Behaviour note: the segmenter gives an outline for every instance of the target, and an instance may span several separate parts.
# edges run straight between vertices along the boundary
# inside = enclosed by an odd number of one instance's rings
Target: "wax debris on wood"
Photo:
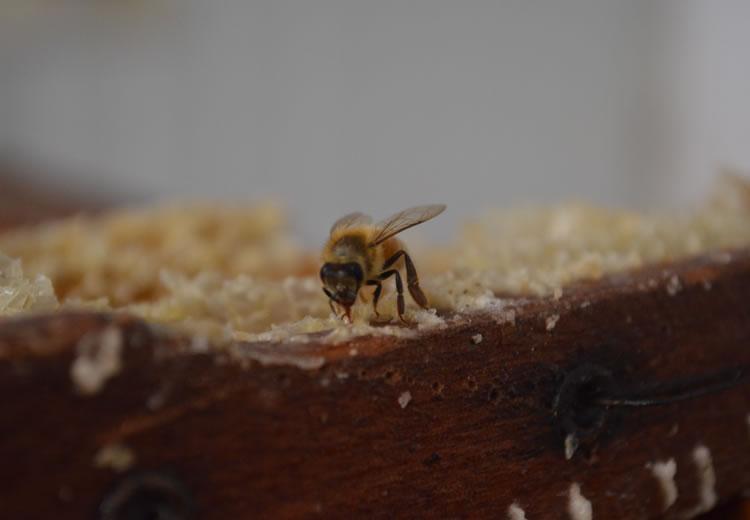
[[[132,449],[125,445],[118,443],[104,445],[95,455],[93,462],[96,467],[103,468],[109,468],[117,472],[122,472],[128,469],[134,464],[136,459],[135,454]]]
[[[548,316],[545,321],[545,327],[548,332],[551,332],[555,327],[560,318],[560,314],[554,314],[549,316]]]
[[[699,485],[698,503],[692,508],[681,515],[684,518],[692,518],[702,513],[710,511],[716,504],[717,500],[716,489],[716,478],[710,449],[706,446],[701,444],[695,447],[691,455]]]
[[[568,460],[572,459],[579,446],[579,442],[577,437],[574,433],[570,433],[565,436],[564,442],[564,449],[565,459]]]
[[[676,295],[680,291],[682,287],[679,277],[677,275],[673,274],[669,279],[666,286],[666,289],[669,295],[672,296]]]
[[[87,334],[79,340],[76,350],[77,354],[70,368],[70,374],[76,388],[81,394],[88,395],[94,394],[101,390],[108,379],[116,375],[121,370],[121,357],[123,346],[122,331],[115,325],[111,325],[103,330]]]
[[[567,510],[570,520],[593,520],[593,508],[591,503],[587,498],[582,495],[580,486],[578,483],[574,483],[569,486]]]
[[[673,457],[665,461],[657,461],[646,465],[658,483],[663,500],[662,511],[665,512],[675,503],[678,497],[678,491],[675,479],[677,468],[676,462]]]
[[[527,520],[526,517],[525,512],[518,504],[514,502],[508,507],[507,514],[507,520]]]
[[[518,300],[541,296],[560,301],[568,284],[712,252],[717,263],[732,260],[726,249],[750,246],[748,182],[731,177],[716,186],[714,195],[693,212],[644,215],[573,205],[534,210],[492,211],[467,223],[459,237],[449,246],[433,246],[412,252],[429,302],[440,314],[407,305],[406,319],[416,327],[406,328],[395,322],[384,327],[371,325],[371,305],[354,305],[354,326],[347,326],[331,316],[316,273],[319,267],[316,253],[302,248],[288,232],[282,211],[269,205],[193,205],[113,212],[95,217],[79,217],[0,234],[0,249],[12,257],[21,259],[30,280],[44,282],[48,277],[64,308],[79,307],[132,312],[150,322],[169,325],[191,334],[210,338],[212,346],[236,342],[306,342],[311,334],[326,333],[325,342],[344,342],[361,335],[412,337],[420,331],[444,327],[455,312],[492,312],[501,321],[513,323],[514,313],[507,308]],[[655,288],[661,283],[671,295],[682,288],[683,282],[673,277],[668,280],[652,279],[644,288]],[[395,291],[388,289],[379,308],[385,316],[395,317]],[[8,286],[0,281],[0,313]],[[557,323],[552,315],[545,326],[552,330]],[[23,303],[20,310],[33,309],[31,304]],[[51,291],[41,290],[40,294],[55,295]],[[52,307],[57,300],[45,299]]]
[[[12,315],[23,312],[56,310],[58,303],[50,278],[42,274],[29,277],[24,274],[21,261],[17,259],[12,259],[0,253],[0,316],[7,315]]]
[[[227,401],[227,407],[219,407],[215,411],[229,414],[232,417],[237,409],[244,410],[243,406],[229,406],[230,402],[248,403],[252,408],[257,388],[261,389],[261,405],[263,408],[269,401],[263,392],[263,387],[274,386],[286,392],[300,391],[298,395],[309,395],[314,400],[312,409],[304,400],[300,403],[300,398],[285,399],[284,408],[275,408],[277,411],[292,412],[298,408],[303,418],[310,414],[315,421],[310,423],[313,428],[328,420],[327,426],[319,431],[323,431],[336,425],[335,413],[323,419],[325,410],[320,409],[318,399],[331,399],[330,405],[343,398],[345,403],[348,399],[359,399],[358,403],[372,402],[378,411],[407,422],[403,424],[422,424],[428,426],[416,429],[425,432],[430,430],[428,423],[435,413],[430,407],[440,407],[442,410],[449,410],[452,418],[454,412],[465,419],[459,423],[464,429],[457,432],[461,436],[463,432],[484,432],[487,429],[487,439],[505,446],[500,453],[503,454],[489,464],[493,467],[497,459],[503,461],[496,471],[510,471],[511,480],[522,474],[523,468],[531,467],[536,462],[541,464],[534,471],[534,475],[543,475],[547,467],[556,467],[563,476],[562,484],[558,485],[559,479],[543,487],[550,490],[549,496],[542,491],[531,491],[525,478],[516,485],[502,485],[503,493],[494,495],[493,513],[501,517],[508,514],[509,504],[518,500],[519,507],[528,509],[533,519],[535,512],[541,508],[531,497],[543,496],[552,503],[551,511],[557,515],[571,517],[571,514],[586,515],[586,504],[590,507],[591,517],[596,509],[597,517],[612,516],[612,510],[621,510],[637,518],[638,514],[647,511],[654,515],[663,506],[664,498],[660,495],[655,476],[643,468],[646,461],[636,456],[645,452],[636,448],[643,442],[647,443],[646,453],[670,453],[676,457],[683,457],[694,449],[693,460],[680,467],[680,479],[690,479],[689,484],[679,490],[679,508],[672,507],[675,517],[694,514],[699,508],[690,506],[700,505],[703,508],[705,503],[717,500],[717,495],[721,491],[721,500],[733,492],[723,480],[721,490],[716,489],[716,477],[712,463],[706,464],[712,458],[706,447],[722,437],[721,429],[716,426],[716,421],[701,422],[701,412],[693,409],[697,407],[685,406],[679,409],[685,414],[656,414],[644,410],[634,411],[630,417],[624,417],[617,430],[595,451],[596,460],[579,460],[563,464],[558,442],[553,436],[554,424],[535,424],[534,414],[514,415],[509,423],[496,420],[506,413],[509,402],[504,394],[496,407],[487,405],[488,385],[495,385],[505,391],[504,381],[508,382],[508,392],[523,392],[522,398],[529,402],[543,404],[536,410],[548,412],[548,401],[544,395],[551,395],[559,383],[557,366],[548,375],[548,383],[535,382],[536,388],[511,388],[522,384],[520,381],[528,379],[534,381],[544,376],[535,373],[535,369],[529,370],[526,361],[534,358],[525,352],[512,339],[501,344],[500,339],[508,332],[512,335],[522,333],[524,338],[533,338],[549,345],[548,352],[557,353],[558,349],[565,353],[564,360],[577,363],[582,360],[570,355],[571,352],[594,353],[596,347],[593,343],[578,345],[575,341],[570,348],[565,342],[577,337],[575,332],[580,325],[593,325],[616,340],[623,337],[622,329],[628,329],[622,324],[622,306],[633,312],[634,323],[639,323],[653,314],[648,312],[640,312],[634,305],[657,309],[669,300],[662,287],[649,296],[632,291],[634,284],[625,287],[623,291],[612,290],[613,282],[598,284],[590,290],[587,288],[571,290],[568,297],[574,303],[584,296],[591,298],[595,308],[578,317],[574,305],[566,315],[565,327],[558,334],[547,336],[539,330],[549,307],[566,308],[567,300],[561,303],[533,302],[531,312],[520,314],[521,329],[510,330],[510,327],[495,327],[494,315],[479,316],[448,332],[446,340],[410,342],[410,347],[383,352],[383,356],[366,357],[370,344],[383,345],[385,342],[377,338],[367,339],[337,349],[340,356],[333,366],[314,373],[304,374],[297,370],[280,371],[275,368],[265,370],[254,363],[250,364],[254,371],[244,374],[238,371],[224,370],[224,366],[214,370],[206,356],[190,356],[177,359],[195,364],[201,371],[214,372],[213,384],[219,384],[220,389],[225,382],[222,376],[234,373],[242,381],[242,386],[252,390],[241,396],[241,400]],[[674,271],[686,280],[686,291],[679,298],[680,305],[689,298],[696,298],[697,306],[718,301],[722,296],[719,291],[708,295],[700,289],[699,280],[703,274],[716,278],[716,286],[726,293],[728,287],[745,287],[750,256],[740,256],[741,262],[726,269],[706,264],[703,259],[685,265],[674,265]],[[651,346],[663,356],[663,352],[672,352],[672,346],[680,346],[680,352],[676,353],[677,361],[681,356],[688,356],[686,359],[705,359],[707,365],[725,362],[729,357],[718,356],[715,353],[725,342],[740,341],[729,334],[713,344],[716,348],[701,350],[702,342],[709,345],[713,334],[727,334],[721,331],[711,331],[712,320],[704,328],[696,324],[695,329],[699,335],[708,332],[703,341],[692,343],[675,338],[673,343],[667,342],[666,349]],[[427,454],[440,452],[442,470],[450,468],[456,456],[447,451],[444,453],[440,443],[447,449],[444,437],[419,447],[408,439],[401,439],[397,431],[393,432],[396,443],[404,442],[400,447],[411,449],[404,450],[405,464],[415,464],[418,468],[423,468],[419,463],[433,463],[436,458]],[[726,399],[714,401],[718,408],[732,402],[738,428],[740,419],[747,420],[742,406],[744,388],[734,388]],[[70,399],[94,407],[118,395],[130,395],[124,384],[113,385],[112,392],[104,392],[95,399],[80,399],[66,393]],[[471,335],[480,331],[503,348],[468,349],[466,344]],[[732,474],[727,469],[730,466],[727,458],[730,448],[726,446],[716,446],[714,460],[724,461],[716,468],[720,481],[723,475]],[[442,403],[428,398],[431,386],[436,382],[448,383],[447,398]],[[130,437],[127,441],[137,447],[139,456],[143,454],[144,461],[153,460],[152,444],[145,444],[142,452],[140,435]],[[461,375],[471,379],[465,388],[476,393],[469,401],[462,396],[460,386],[465,378],[451,378],[457,368],[468,367]],[[640,485],[653,486],[653,496],[639,503],[640,497],[633,497],[633,483],[637,481],[640,490]],[[658,371],[665,368],[679,373],[683,370],[668,354],[661,358],[662,363],[654,368]],[[607,306],[611,294],[616,294],[619,304],[604,318],[597,311]],[[410,397],[412,393],[419,399],[402,409],[398,400],[408,387]],[[681,420],[684,434],[671,439],[669,436],[675,433],[670,428],[676,420]],[[134,373],[139,373],[144,366],[151,367],[150,363],[140,358],[139,372],[136,372],[129,356],[124,366]],[[346,392],[322,390],[317,383],[325,379],[328,385],[345,389]],[[347,438],[352,421],[339,421],[342,438]],[[685,329],[692,330],[692,313],[683,314],[677,319],[684,320]],[[706,438],[703,448],[686,443],[692,442],[689,438],[702,435]],[[265,353],[274,350],[274,345],[243,345]],[[495,368],[489,376],[482,374],[483,363],[494,363]],[[459,443],[455,447],[462,454],[473,453],[471,446]],[[153,433],[158,442],[160,428],[173,433],[173,424],[161,425]],[[615,327],[623,327],[619,332],[597,327],[602,323],[614,323]],[[380,377],[376,389],[372,377],[365,380],[362,375],[362,370],[370,371],[370,376]],[[508,467],[507,470],[501,468],[513,464],[514,454],[522,454],[519,466]],[[362,353],[354,358],[347,357],[347,352],[356,347]],[[295,349],[293,344],[290,351],[297,353],[312,352],[316,349],[308,348]],[[493,419],[482,425],[481,415],[471,415],[472,412],[479,410],[481,414]],[[630,343],[616,351],[626,355],[632,351]],[[129,347],[133,343],[127,327],[122,328]],[[107,320],[94,320],[99,330],[107,326]],[[653,339],[665,337],[662,327],[657,328]],[[444,355],[457,364],[435,362]],[[338,372],[341,378],[355,379],[342,384],[335,380]],[[733,316],[735,320],[742,313],[731,314],[731,307],[728,307],[726,320]],[[87,465],[93,452],[88,449],[83,451]],[[572,482],[578,482],[577,496],[573,488],[564,487]],[[295,383],[284,387],[284,379],[279,379],[279,374]],[[483,452],[482,446],[476,460],[478,464],[482,464]],[[526,448],[543,450],[540,458]],[[473,477],[469,471],[462,476],[468,483]],[[655,463],[664,462],[665,470],[669,472],[669,461],[655,460]],[[108,418],[107,421],[116,425],[121,417]],[[438,479],[437,468],[426,472]],[[738,357],[744,359],[741,348],[733,351]],[[372,366],[383,360],[383,365],[377,368],[377,376]],[[714,497],[707,501],[705,490],[710,490]],[[281,459],[284,456],[283,449],[273,453]],[[612,483],[602,484],[607,476],[612,476]],[[197,425],[201,420],[201,414],[194,414]],[[426,372],[425,377],[415,377],[415,373]],[[749,434],[743,430],[732,430],[741,435]],[[496,484],[491,484],[492,493],[499,489]],[[399,380],[390,387],[386,380]],[[733,468],[741,467],[741,456]],[[569,509],[571,502],[582,506]],[[735,451],[743,446],[731,443]],[[513,367],[514,361],[520,359],[520,366]],[[511,377],[506,379],[506,363]],[[241,446],[245,439],[240,433],[239,441]],[[356,405],[356,416],[363,407]],[[58,319],[51,316],[43,319],[48,321]],[[162,365],[154,363],[153,368],[162,368]],[[521,440],[514,436],[516,432],[522,435]],[[275,429],[266,433],[273,437]],[[640,348],[644,343],[636,343],[635,347]],[[494,356],[502,356],[502,363]],[[644,374],[644,382],[651,373]],[[178,405],[174,398],[170,405]],[[211,446],[210,438],[204,446]],[[392,377],[386,374],[402,374]],[[228,438],[233,438],[231,433],[227,433]],[[259,418],[261,425],[265,419]],[[642,434],[650,434],[645,439]],[[137,402],[144,403],[140,397]],[[568,330],[574,331],[570,336]],[[116,437],[121,442],[122,437]]]

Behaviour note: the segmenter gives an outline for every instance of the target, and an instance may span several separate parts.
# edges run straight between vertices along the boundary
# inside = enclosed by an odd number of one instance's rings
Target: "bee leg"
[[[382,272],[377,278],[382,281],[385,280],[391,276],[395,277],[397,293],[397,308],[400,320],[405,323],[403,316],[405,309],[405,305],[403,293],[403,285],[400,273],[396,269],[392,269]]]
[[[428,308],[428,302],[426,297],[420,287],[418,276],[414,263],[406,251],[402,250],[399,250],[384,263],[383,269],[387,269],[393,265],[401,256],[403,256],[406,269],[407,285],[410,293],[415,302],[423,308]]]
[[[420,287],[417,271],[412,260],[408,254],[404,252],[404,257],[406,269],[407,285],[410,293],[415,302],[421,307],[426,309],[428,306],[428,302],[426,297]]]
[[[334,303],[334,300],[333,295],[328,289],[324,288],[323,289],[324,292],[328,298],[329,307],[333,313],[337,318],[342,318],[339,314],[339,312]]]
[[[331,310],[336,317],[338,317],[338,312],[334,305],[333,300],[329,299],[328,302]]]
[[[379,280],[368,280],[365,285],[372,285],[376,286],[373,296],[373,309],[376,319],[380,317],[379,313],[377,310],[377,306],[382,290],[382,282]]]

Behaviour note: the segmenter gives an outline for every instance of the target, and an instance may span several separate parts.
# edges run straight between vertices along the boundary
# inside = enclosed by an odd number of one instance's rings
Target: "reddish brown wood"
[[[492,315],[461,316],[445,330],[422,334],[418,339],[362,338],[347,344],[239,345],[248,359],[276,360],[270,366],[251,360],[245,368],[225,355],[188,353],[189,338],[173,337],[126,316],[60,314],[0,322],[0,461],[0,503],[3,518],[84,518],[95,515],[103,496],[125,477],[91,462],[100,447],[113,443],[127,444],[137,456],[133,471],[167,471],[187,488],[201,518],[268,518],[325,516],[504,518],[511,502],[520,503],[529,519],[565,518],[569,486],[575,481],[593,505],[594,518],[658,518],[663,504],[659,488],[645,464],[674,457],[679,498],[669,512],[678,515],[697,504],[699,483],[690,455],[699,443],[710,448],[721,502],[750,487],[749,385],[744,380],[727,390],[671,405],[613,412],[590,457],[582,451],[566,462],[551,406],[565,372],[590,362],[611,370],[619,386],[629,387],[715,373],[730,367],[750,366],[750,252],[704,258],[579,285],[566,291],[561,300],[519,301],[516,323],[498,323]],[[126,341],[122,370],[93,397],[76,394],[69,373],[77,341],[112,324],[123,331]],[[677,274],[683,287],[675,296],[667,293],[667,280]],[[546,331],[546,318],[555,313],[561,317],[552,331]],[[407,390],[413,399],[403,409],[397,399]],[[164,402],[158,409],[148,408],[157,394]],[[477,346],[470,339],[479,332],[484,340]]]
[[[701,520],[750,520],[750,500],[744,499],[736,499],[716,508],[711,512],[701,516]]]

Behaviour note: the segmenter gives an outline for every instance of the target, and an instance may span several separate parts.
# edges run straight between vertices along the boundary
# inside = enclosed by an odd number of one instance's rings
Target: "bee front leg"
[[[334,305],[334,303],[332,299],[330,299],[328,300],[329,306],[333,314],[338,317],[338,312]]]
[[[382,281],[385,280],[391,276],[395,277],[397,293],[397,307],[399,318],[402,322],[406,323],[403,317],[405,310],[405,305],[403,293],[403,285],[400,273],[396,269],[393,269],[382,272],[377,278]]]
[[[373,309],[376,319],[380,317],[379,313],[377,310],[377,306],[382,290],[382,282],[378,280],[368,280],[365,285],[372,285],[377,286],[373,294]]]
[[[339,310],[334,302],[335,301],[333,295],[328,289],[324,288],[323,289],[324,292],[328,298],[329,307],[332,312],[337,318],[342,319],[342,317],[339,313]]]

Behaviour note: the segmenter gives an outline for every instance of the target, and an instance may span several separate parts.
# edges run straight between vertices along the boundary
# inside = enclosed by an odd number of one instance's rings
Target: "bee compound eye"
[[[98,520],[189,520],[195,518],[195,508],[190,494],[186,487],[172,473],[156,471],[130,473],[115,483],[100,504]]]
[[[355,262],[347,263],[344,267],[348,275],[352,276],[354,278],[360,283],[363,279],[363,272],[361,266]]]

